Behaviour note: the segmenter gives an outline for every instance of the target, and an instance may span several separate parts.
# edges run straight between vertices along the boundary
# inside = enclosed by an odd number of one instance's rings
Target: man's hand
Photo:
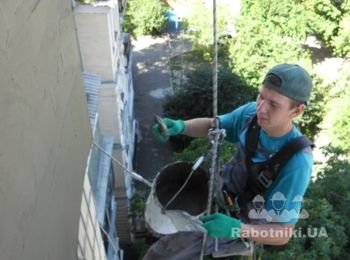
[[[183,120],[175,120],[168,118],[164,118],[162,119],[163,123],[167,126],[166,132],[163,132],[160,125],[157,123],[152,126],[152,133],[153,135],[158,141],[163,143],[167,141],[170,135],[171,136],[178,135],[183,133],[185,129],[185,124]]]
[[[236,219],[220,213],[216,213],[206,216],[201,216],[200,219],[203,223],[203,227],[208,231],[208,235],[215,238],[230,239],[236,239],[240,236],[241,224],[240,220]]]

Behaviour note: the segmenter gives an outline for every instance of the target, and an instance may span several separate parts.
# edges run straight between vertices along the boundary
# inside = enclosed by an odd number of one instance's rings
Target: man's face
[[[280,136],[285,134],[291,129],[291,125],[292,119],[301,114],[304,109],[304,105],[292,106],[292,100],[287,97],[280,94],[266,87],[262,86],[260,90],[257,99],[257,114],[258,122],[259,126],[265,130],[269,135],[274,136]]]

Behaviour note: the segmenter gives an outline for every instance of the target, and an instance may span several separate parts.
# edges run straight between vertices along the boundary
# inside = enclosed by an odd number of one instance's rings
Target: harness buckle
[[[270,187],[273,182],[269,177],[267,177],[272,175],[267,171],[269,170],[263,170],[259,175],[257,178],[258,182],[266,189]],[[269,175],[267,176],[265,174],[267,173]]]

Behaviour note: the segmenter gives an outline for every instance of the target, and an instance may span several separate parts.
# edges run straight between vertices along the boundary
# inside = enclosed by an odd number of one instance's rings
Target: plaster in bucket
[[[206,211],[208,196],[208,174],[204,169],[199,167],[195,170],[182,190],[170,204],[169,201],[173,199],[174,195],[179,191],[192,171],[193,164],[186,162],[175,162],[164,167],[156,176],[152,184],[151,191],[146,203],[145,218],[148,228],[156,235],[161,235],[172,234],[181,231],[205,231],[197,217]]]

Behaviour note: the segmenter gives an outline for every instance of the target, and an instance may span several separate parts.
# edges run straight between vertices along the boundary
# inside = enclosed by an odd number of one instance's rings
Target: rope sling
[[[217,88],[218,56],[217,31],[217,19],[216,0],[213,0],[213,43],[214,47],[213,58],[213,113],[214,123],[213,127],[215,131],[218,127],[218,123],[216,119],[217,117]],[[218,144],[220,136],[219,131],[214,136],[211,149],[211,154],[212,158],[210,170],[209,188],[208,201],[207,206],[205,214],[208,215],[211,213],[211,208],[213,199],[214,183],[217,178],[218,173],[217,166],[217,154]],[[201,260],[203,259],[205,249],[207,241],[207,233],[204,233],[203,236],[200,259]],[[215,241],[215,248],[217,248],[217,238]]]

